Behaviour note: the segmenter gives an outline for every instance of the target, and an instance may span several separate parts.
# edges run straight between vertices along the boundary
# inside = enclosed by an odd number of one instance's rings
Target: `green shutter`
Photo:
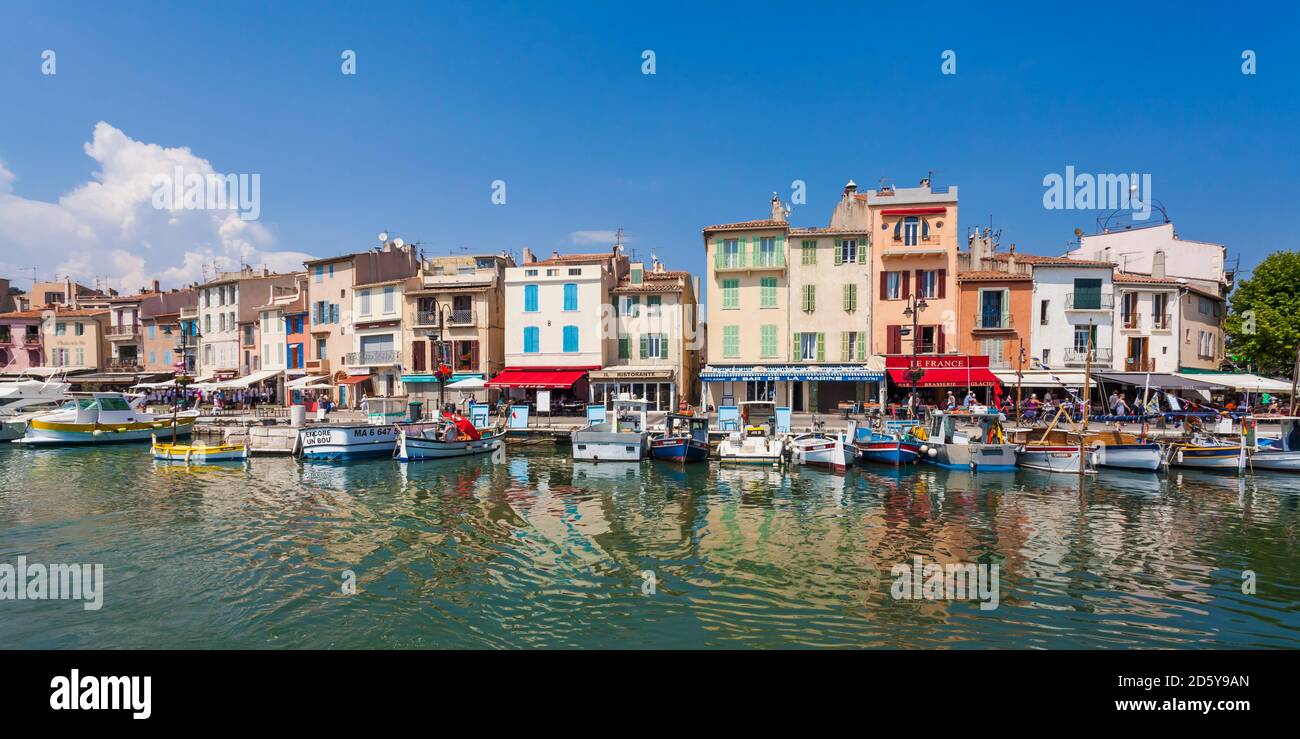
[[[824,340],[825,334],[819,332],[817,335],[817,343],[816,347],[817,355],[817,361],[824,361],[825,357],[825,342]]]
[[[668,334],[660,334],[660,359],[668,359]]]
[[[643,359],[648,357],[648,334],[642,334],[639,341],[640,351],[639,357]]]
[[[849,341],[851,332],[841,332],[842,341],[841,344],[841,355],[842,361],[849,361],[853,358],[850,355]]]
[[[841,246],[842,242],[839,238],[834,241],[834,265],[838,266],[842,264],[842,250]]]
[[[816,286],[814,285],[807,286],[808,294],[808,305],[807,310],[811,312],[815,311],[816,295],[815,290]]]
[[[784,267],[785,235],[777,235],[775,242],[775,266],[780,267]]]
[[[715,239],[714,243],[715,257],[715,269],[723,267],[724,261],[724,242],[720,239]]]
[[[1009,305],[1010,297],[1008,289],[1003,289],[1001,303],[1002,311],[1000,327],[1004,329],[1010,328],[1009,317]]]
[[[865,361],[865,356],[866,352],[865,345],[866,332],[858,332],[857,345],[857,361]]]
[[[791,361],[799,361],[801,358],[800,350],[801,344],[801,334],[795,331],[792,335],[792,344]]]
[[[743,236],[738,239],[738,266],[742,267],[746,266],[746,253],[749,247],[748,242],[748,237]]]

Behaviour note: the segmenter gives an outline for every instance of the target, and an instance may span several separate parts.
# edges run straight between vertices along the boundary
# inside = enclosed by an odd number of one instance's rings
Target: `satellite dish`
[[[378,240],[382,243],[387,242],[389,236],[386,231],[381,231],[378,235]]]
[[[403,246],[405,242],[400,237],[395,239],[394,238],[393,244],[398,247],[402,247]]]

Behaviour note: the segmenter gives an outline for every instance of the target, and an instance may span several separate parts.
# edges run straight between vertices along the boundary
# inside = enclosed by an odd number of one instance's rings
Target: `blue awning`
[[[438,378],[431,373],[422,373],[420,374],[403,374],[400,378],[402,382],[412,383],[427,382],[437,382]],[[448,384],[462,380],[471,378],[478,379],[485,379],[482,373],[459,372],[461,373],[454,373],[448,381]]]
[[[700,380],[704,382],[777,381],[783,380],[804,381],[882,382],[884,378],[884,371],[868,369],[864,366],[842,365],[827,365],[807,366],[780,366],[722,367],[708,366],[700,374]]]

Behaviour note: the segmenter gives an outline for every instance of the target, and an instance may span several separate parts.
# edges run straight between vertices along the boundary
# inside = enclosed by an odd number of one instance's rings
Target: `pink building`
[[[42,338],[40,328],[41,310],[0,313],[0,374],[9,375],[19,374],[31,367],[42,366]]]

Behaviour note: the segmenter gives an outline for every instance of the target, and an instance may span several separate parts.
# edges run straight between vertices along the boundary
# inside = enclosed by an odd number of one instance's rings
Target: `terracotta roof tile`
[[[1116,271],[1113,278],[1115,282],[1143,283],[1148,284],[1184,284],[1176,278],[1160,277],[1156,277],[1141,274],[1120,272]]]
[[[769,220],[759,220],[731,223],[718,224],[707,226],[702,229],[705,232],[725,230],[735,230],[765,228],[784,228],[788,227],[788,222],[781,220]]]
[[[957,277],[958,281],[969,280],[1032,280],[1032,275],[1024,273],[1012,273],[1003,271],[987,270],[975,270],[977,271],[958,272]]]

